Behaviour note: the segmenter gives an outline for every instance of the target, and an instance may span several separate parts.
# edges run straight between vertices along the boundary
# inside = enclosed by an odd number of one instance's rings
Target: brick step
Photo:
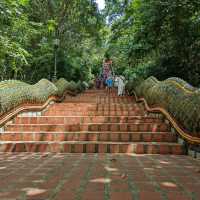
[[[130,100],[135,99],[131,96],[119,96],[115,94],[114,95],[113,97],[111,94],[109,98],[109,95],[105,93],[104,97],[103,95],[99,96],[95,95],[100,99],[125,99]]]
[[[67,103],[63,104],[55,104],[48,109],[64,110],[62,109],[67,110],[73,110],[80,111],[85,110],[90,111],[107,110],[112,110],[119,111],[117,110],[125,111],[138,110],[141,108],[137,105],[133,104],[134,105],[129,105],[123,104],[118,106],[116,105],[94,105],[90,106],[82,105],[69,105]]]
[[[98,123],[100,124],[90,123],[86,123],[84,124],[69,125],[57,124],[10,124],[5,127],[6,132],[7,131],[36,131],[49,131],[53,132],[54,131],[58,132],[73,131],[124,131],[122,132],[129,131],[135,131],[133,132],[139,131],[146,132],[144,131],[153,132],[165,132],[169,131],[169,126],[163,123],[134,123],[136,124],[130,123],[122,123],[124,124],[118,123],[110,123],[104,124]]]
[[[110,104],[106,103],[101,104],[87,103],[79,103],[81,104],[73,103],[61,103],[59,104],[54,104],[49,107],[49,109],[55,109],[62,110],[60,109],[71,110],[77,109],[80,110],[99,110],[127,110],[142,109],[143,107],[139,105],[133,104],[126,104],[114,103]]]
[[[105,92],[104,93],[98,94],[92,93],[94,94],[83,93],[76,96],[67,96],[64,98],[69,99],[79,99],[81,98],[88,99],[92,97],[92,98],[101,99],[131,99],[129,100],[134,99],[132,96],[119,96],[116,94],[110,94],[110,95]]]
[[[94,103],[103,103],[101,104],[106,103],[130,103],[135,102],[131,99],[126,99],[128,98],[124,99],[117,98],[113,99],[112,98],[110,99],[98,99],[90,97],[90,98],[88,97],[86,98],[64,98],[66,99],[62,102],[67,103],[65,102],[75,103],[77,102],[84,103],[82,102],[91,103],[89,102]]]
[[[114,117],[108,116],[109,117],[101,116],[95,116],[93,117],[83,116],[39,116],[37,117],[16,117],[13,121],[14,124],[66,124],[89,123],[161,123],[162,121],[161,119],[152,117],[130,116],[118,116],[120,117],[112,116]]]
[[[103,141],[124,142],[176,142],[177,140],[176,135],[172,134],[168,132],[149,132],[151,133],[145,132],[72,132],[63,132],[59,133],[55,132],[5,132],[1,134],[0,135],[0,140],[3,141]]]
[[[79,98],[86,99],[92,98],[99,99],[112,99],[110,100],[115,99],[122,99],[120,100],[124,99],[131,100],[134,98],[131,96],[118,96],[115,94],[109,96],[107,93],[101,94],[88,94],[84,93],[76,96],[66,96],[66,99],[81,99]]]
[[[110,112],[108,111],[117,112],[129,112],[140,111],[140,108],[136,107],[130,108],[132,107],[128,108],[106,108],[108,107],[104,108],[100,108],[92,107],[94,108],[81,107],[83,108],[79,107],[75,108],[71,107],[72,108],[68,107],[57,107],[59,108],[55,107],[51,107],[53,108],[49,108],[49,111],[55,111],[56,109],[57,113],[59,111],[69,111],[84,112],[103,112],[101,111]]]
[[[65,100],[62,102],[67,103],[79,103],[77,102],[84,103],[95,103],[102,104],[106,104],[110,103],[110,104],[114,103],[117,104],[115,103],[124,104],[131,104],[131,101],[109,101],[111,102],[107,101],[100,101],[89,99],[91,100]]]
[[[92,88],[94,89],[89,89],[83,92],[86,93],[105,93],[106,89],[96,89]],[[112,93],[116,93],[117,89],[115,88],[113,88],[111,92]]]
[[[104,95],[96,97],[102,100],[105,99],[112,99],[110,100],[114,99],[118,99],[122,100],[127,99],[127,100],[131,100],[135,99],[131,96],[120,96],[114,95],[116,96],[112,96],[108,97],[110,96],[106,94],[103,96]]]
[[[106,103],[96,102],[87,102],[89,103],[83,102],[70,102],[72,103],[68,102],[63,102],[65,101],[58,103],[53,104],[56,105],[70,105],[74,106],[72,105],[80,106],[82,105],[87,106],[85,105],[89,106],[100,105],[102,106],[109,105],[113,106],[112,105],[118,106],[120,105],[124,106],[123,105],[127,106],[138,105],[144,105],[141,103],[137,103],[134,101],[129,102],[131,103],[116,102],[112,102],[105,104]]]
[[[145,142],[139,143],[134,143],[104,142],[75,142],[71,141],[67,142],[37,142],[33,141],[25,142],[18,142],[8,141],[6,142],[1,142],[0,145],[0,152],[45,152],[68,153],[125,153],[148,154],[173,154],[177,155],[184,154],[184,150],[182,146],[178,144],[170,143],[143,143]]]
[[[49,107],[50,110],[51,108],[58,109],[68,109],[66,110],[81,109],[79,108],[87,110],[89,109],[93,109],[98,110],[96,109],[105,110],[103,109],[109,110],[107,109],[114,110],[131,109],[141,109],[144,107],[139,104],[138,105],[127,103],[129,104],[117,103],[110,103],[112,104],[106,103],[96,103],[98,104],[90,103],[92,104],[85,102],[87,103],[82,102],[78,105],[77,103],[68,103],[64,102],[66,103],[54,104]]]
[[[101,97],[108,98],[109,96],[110,95],[106,92],[102,93],[104,92],[100,93],[90,93],[84,92],[86,93],[83,93],[77,96],[89,97],[87,96],[98,97],[103,98]],[[114,97],[115,98],[121,98],[121,96],[119,96],[115,93],[111,93],[110,96],[110,98]],[[128,98],[129,98],[131,97],[125,96],[123,97]]]
[[[82,111],[84,112],[78,111],[70,111],[60,110],[62,111],[53,110],[49,109],[49,110],[43,112],[43,115],[46,116],[130,116],[128,115],[135,116],[143,116],[147,113],[144,111],[139,110],[137,111]]]
[[[107,93],[106,90],[92,90],[94,91],[87,90],[86,92],[85,90],[83,94],[87,94],[88,95],[93,94],[97,95],[98,94],[99,95]],[[112,90],[114,91],[110,92],[110,95],[117,95],[116,91],[118,90]]]

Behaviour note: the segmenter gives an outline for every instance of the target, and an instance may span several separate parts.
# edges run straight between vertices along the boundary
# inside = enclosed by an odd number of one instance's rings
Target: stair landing
[[[200,174],[198,171],[200,168],[200,162],[184,155],[156,155],[100,154],[58,154],[50,153],[46,154],[38,153],[2,153],[0,156],[0,200],[87,200],[168,200],[200,200]]]

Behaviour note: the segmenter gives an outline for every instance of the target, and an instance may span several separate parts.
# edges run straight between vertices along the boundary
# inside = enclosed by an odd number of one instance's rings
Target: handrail
[[[146,100],[144,99],[146,98],[138,98],[135,92],[136,91],[133,91],[134,97],[135,95],[136,102],[140,102],[140,101],[144,102],[145,108],[146,108],[148,112],[160,112],[164,114],[165,116],[170,122],[179,135],[184,139],[187,140],[188,143],[193,144],[200,144],[200,139],[199,137],[191,136],[189,132],[185,130],[181,127],[180,126],[177,122],[165,109],[160,107],[156,107],[150,108]]]
[[[26,111],[41,111],[47,107],[52,101],[59,102],[63,101],[63,100],[67,94],[71,95],[72,96],[76,95],[76,94],[72,92],[67,90],[68,91],[65,91],[62,97],[54,96],[50,96],[47,101],[42,104],[38,105],[32,104],[34,105],[27,105],[27,103],[24,103],[20,105],[13,109],[1,116],[0,117],[0,127],[1,127],[7,123],[10,120],[20,113]]]

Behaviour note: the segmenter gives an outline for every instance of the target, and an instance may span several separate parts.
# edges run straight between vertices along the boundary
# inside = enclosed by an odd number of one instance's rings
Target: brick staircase
[[[142,105],[136,103],[132,97],[118,97],[114,90],[109,96],[105,90],[89,90],[75,97],[69,97],[68,95],[62,103],[56,103],[52,105],[46,110],[42,112],[41,116],[28,116],[20,115],[4,126],[5,130],[0,135],[0,152],[50,152],[73,153],[123,153],[154,154],[184,154],[184,149],[179,143],[178,145],[176,136],[170,132],[170,126],[166,124],[159,118],[148,116]]]

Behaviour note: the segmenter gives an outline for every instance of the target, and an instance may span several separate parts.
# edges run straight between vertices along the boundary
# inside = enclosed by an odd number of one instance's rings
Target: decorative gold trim
[[[184,139],[188,141],[189,143],[194,144],[200,144],[200,139],[199,137],[191,136],[191,134],[185,130],[182,129],[178,124],[174,118],[172,117],[171,116],[166,110],[160,107],[156,107],[152,108],[149,107],[148,104],[144,98],[138,98],[135,92],[133,90],[134,97],[135,95],[136,102],[140,102],[140,101],[144,102],[145,107],[148,112],[159,112],[163,113],[168,120],[169,120],[171,124],[175,129],[180,136]]]
[[[171,82],[172,83],[178,87],[183,90],[187,93],[191,94],[195,92],[193,91],[192,91],[184,87],[179,83],[173,80],[166,80],[167,82]]]

